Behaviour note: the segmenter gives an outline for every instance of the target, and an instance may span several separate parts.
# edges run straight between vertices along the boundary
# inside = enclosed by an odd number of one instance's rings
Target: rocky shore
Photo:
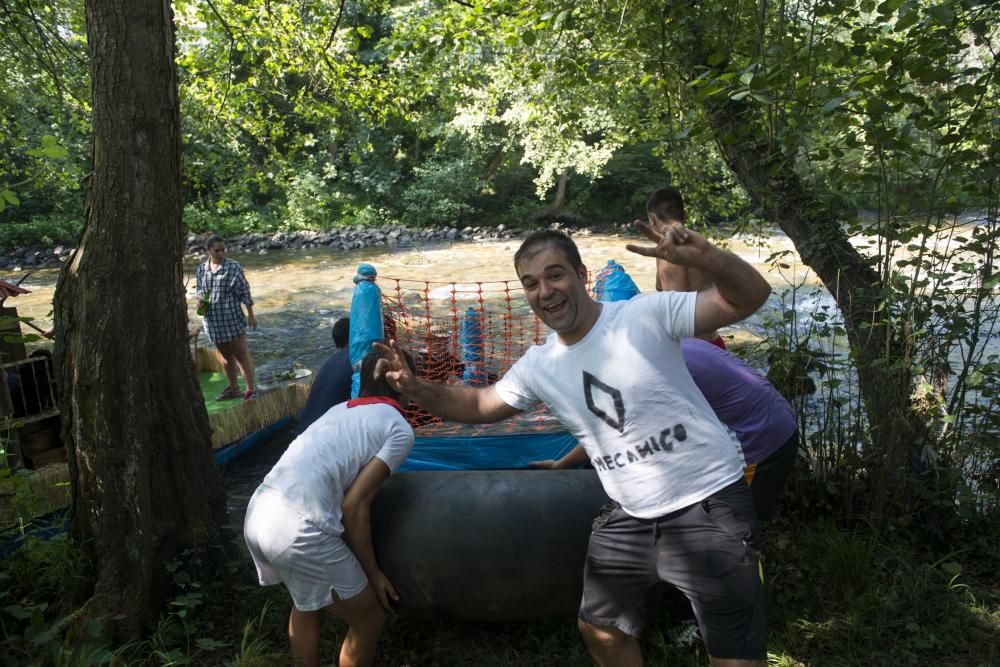
[[[270,251],[323,248],[346,251],[379,246],[409,246],[431,243],[519,238],[529,230],[511,228],[501,224],[496,226],[430,229],[410,229],[399,226],[385,226],[377,228],[350,227],[323,232],[296,232],[252,233],[227,238],[228,249],[234,254],[247,253],[266,254]],[[0,271],[19,271],[58,267],[70,257],[74,248],[62,244],[51,248],[39,247],[19,247],[0,254]],[[631,225],[610,225],[602,229],[568,227],[557,222],[550,224],[550,228],[562,228],[572,234],[595,232],[619,232],[631,229]],[[189,257],[203,254],[206,235],[189,234],[185,240],[185,255]]]

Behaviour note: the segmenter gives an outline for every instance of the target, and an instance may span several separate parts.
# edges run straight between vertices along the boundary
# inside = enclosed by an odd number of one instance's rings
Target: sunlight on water
[[[316,370],[333,349],[329,333],[334,321],[349,312],[354,287],[352,280],[358,263],[367,262],[375,265],[385,286],[393,279],[442,283],[430,286],[429,298],[436,300],[474,301],[478,296],[480,282],[511,281],[518,285],[512,262],[519,239],[447,243],[417,247],[372,248],[350,251],[319,249],[239,253],[235,247],[231,258],[243,264],[254,296],[259,329],[247,337],[262,380],[297,364]],[[832,297],[819,283],[812,271],[799,262],[790,239],[778,230],[772,230],[764,237],[737,233],[720,244],[761,270],[775,290],[768,304],[751,320],[722,331],[737,341],[751,341],[774,329],[763,322],[779,319],[781,310],[794,309],[799,332],[808,332],[818,314],[829,323],[840,319]],[[613,259],[622,265],[643,292],[654,289],[655,261],[626,251],[625,243],[645,243],[637,235],[621,236],[583,233],[575,235],[584,262],[593,273]],[[49,269],[33,272],[22,285],[32,293],[11,299],[6,303],[17,307],[20,315],[31,317],[44,330],[52,325],[51,303],[58,270]],[[185,263],[190,316],[194,319],[194,277],[199,260],[193,258]],[[780,260],[784,267],[766,263],[772,253],[791,251]],[[840,340],[831,352],[843,353],[845,341]],[[22,274],[6,275],[14,283]],[[858,239],[858,245],[867,244],[867,239]]]

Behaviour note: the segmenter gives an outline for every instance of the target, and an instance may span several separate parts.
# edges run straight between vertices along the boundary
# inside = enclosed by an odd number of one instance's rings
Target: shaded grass
[[[1000,609],[996,579],[967,574],[963,550],[941,555],[923,552],[902,536],[887,542],[861,528],[847,530],[827,522],[817,524],[785,523],[769,526],[764,540],[770,665],[786,666],[928,665],[984,667],[1000,664]],[[530,665],[542,667],[568,667],[591,664],[572,618],[521,624],[487,624],[428,621],[395,616],[390,619],[380,646],[379,666],[437,667]],[[641,642],[647,665],[706,666],[709,659],[700,643],[679,647],[674,640],[677,627],[692,616],[688,603],[678,593],[667,594]],[[283,629],[289,602],[283,590],[276,588],[251,594],[267,596],[277,612],[269,633],[277,653],[284,647]],[[323,656],[331,661],[336,657],[344,626],[329,618],[324,624]],[[996,572],[994,563],[976,563],[982,572]]]
[[[945,554],[924,553],[903,538],[888,543],[866,532],[842,530],[828,522],[813,526],[785,526],[769,544],[768,570],[771,574],[768,603],[771,649],[777,657],[798,659],[802,664],[841,665],[1000,665],[1000,610],[995,586],[964,573],[964,548]]]
[[[764,538],[770,664],[783,667],[881,665],[918,665],[986,667],[1000,664],[1000,609],[997,570],[1000,528],[984,522],[973,541],[988,548],[973,548],[961,543],[948,553],[926,551],[909,534],[893,533],[880,537],[863,525],[846,528],[828,521],[813,523],[787,521],[766,527]],[[154,632],[142,641],[120,647],[105,647],[117,662],[66,662],[61,664],[172,665],[217,665],[241,667],[288,664],[286,625],[290,601],[283,587],[259,588],[249,556],[232,563],[232,577],[186,584]],[[591,664],[572,617],[532,623],[494,624],[420,620],[393,615],[381,640],[378,665],[398,667],[497,667],[504,666],[571,667]],[[71,589],[77,580],[65,542],[32,546],[24,555],[2,562],[4,643],[12,642],[21,650],[1,662],[11,665],[43,664],[30,659],[26,620],[10,615],[12,606],[26,611],[45,598],[52,602],[56,591]],[[672,591],[662,601],[641,642],[647,665],[703,666],[709,663],[701,642],[680,646],[674,639],[692,614],[685,598]],[[346,628],[333,618],[325,618],[321,650],[328,663],[333,665]],[[191,591],[201,592],[199,605],[176,602],[191,599]]]

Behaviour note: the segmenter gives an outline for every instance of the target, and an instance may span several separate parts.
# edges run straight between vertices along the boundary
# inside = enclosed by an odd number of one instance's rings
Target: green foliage
[[[97,643],[101,630],[99,621],[78,629],[73,622],[73,604],[82,599],[91,584],[90,564],[65,536],[61,535],[47,541],[29,536],[21,548],[0,562],[0,628],[7,651],[7,664],[14,665],[48,664],[81,667],[114,663],[115,653]]]
[[[473,160],[459,158],[432,162],[414,169],[414,182],[402,194],[403,211],[402,223],[412,227],[460,227],[474,223],[479,212],[473,204],[480,181],[478,175],[479,165]]]
[[[829,523],[809,527],[797,526],[797,534],[782,531],[770,542],[772,553],[765,571],[774,583],[769,588],[769,614],[778,631],[772,633],[772,652],[797,657],[808,664],[852,665],[857,664],[897,664],[902,665],[949,664],[987,665],[1000,654],[996,625],[1000,620],[996,599],[967,576],[963,563],[981,565],[961,551],[935,556],[919,551],[899,536],[881,539],[860,529],[848,530]]]
[[[22,0],[13,0],[0,6],[0,62],[4,75],[0,80],[0,117],[4,118],[3,131],[0,135],[0,223],[25,222],[38,215],[72,213],[72,204],[81,202],[78,189],[86,157],[88,125],[86,100],[89,83],[86,65],[83,7],[77,3],[33,3]]]
[[[294,177],[287,191],[287,215],[281,230],[324,229],[329,228],[331,221],[339,218],[337,209],[330,205],[335,202],[335,195],[320,176],[311,171],[303,171]]]
[[[229,663],[229,667],[268,667],[278,662],[286,659],[286,654],[275,651],[275,647],[271,646],[268,630],[269,616],[272,606],[270,601],[265,601],[257,618],[248,620],[244,626],[238,653],[231,663]]]
[[[257,211],[246,211],[236,214],[223,214],[189,205],[184,209],[184,221],[189,232],[201,235],[212,233],[217,233],[225,237],[233,237],[249,233],[274,231],[278,226],[278,217],[273,213],[267,210]]]
[[[46,541],[30,536],[26,538],[25,547],[18,550],[14,556],[4,560],[2,570],[9,578],[7,592],[12,599],[34,597],[39,601],[44,600],[53,605],[71,603],[80,599],[86,591],[89,584],[90,571],[88,562],[63,534]]]
[[[52,213],[33,217],[29,221],[0,224],[0,249],[12,249],[17,247],[50,246],[61,244],[72,246],[79,240],[83,225],[83,219],[74,214],[68,213]]]
[[[570,193],[573,208],[586,220],[592,223],[615,222],[630,222],[635,218],[646,219],[645,203],[649,193],[655,188],[671,182],[671,175],[663,169],[662,160],[655,154],[656,146],[650,143],[642,143],[634,146],[626,146],[615,152],[605,167],[603,175],[593,181],[580,177],[571,180]]]

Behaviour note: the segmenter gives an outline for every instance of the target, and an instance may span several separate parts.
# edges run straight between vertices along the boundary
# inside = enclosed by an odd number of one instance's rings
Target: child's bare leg
[[[296,665],[301,665],[305,667],[318,667],[320,663],[320,611],[300,611],[293,606],[289,619],[288,632],[292,655]]]
[[[344,601],[336,602],[325,609],[330,613],[350,625],[341,649],[339,667],[369,667],[374,664],[377,650],[377,644],[386,619],[386,613],[380,604],[373,590],[369,585],[361,593]]]

